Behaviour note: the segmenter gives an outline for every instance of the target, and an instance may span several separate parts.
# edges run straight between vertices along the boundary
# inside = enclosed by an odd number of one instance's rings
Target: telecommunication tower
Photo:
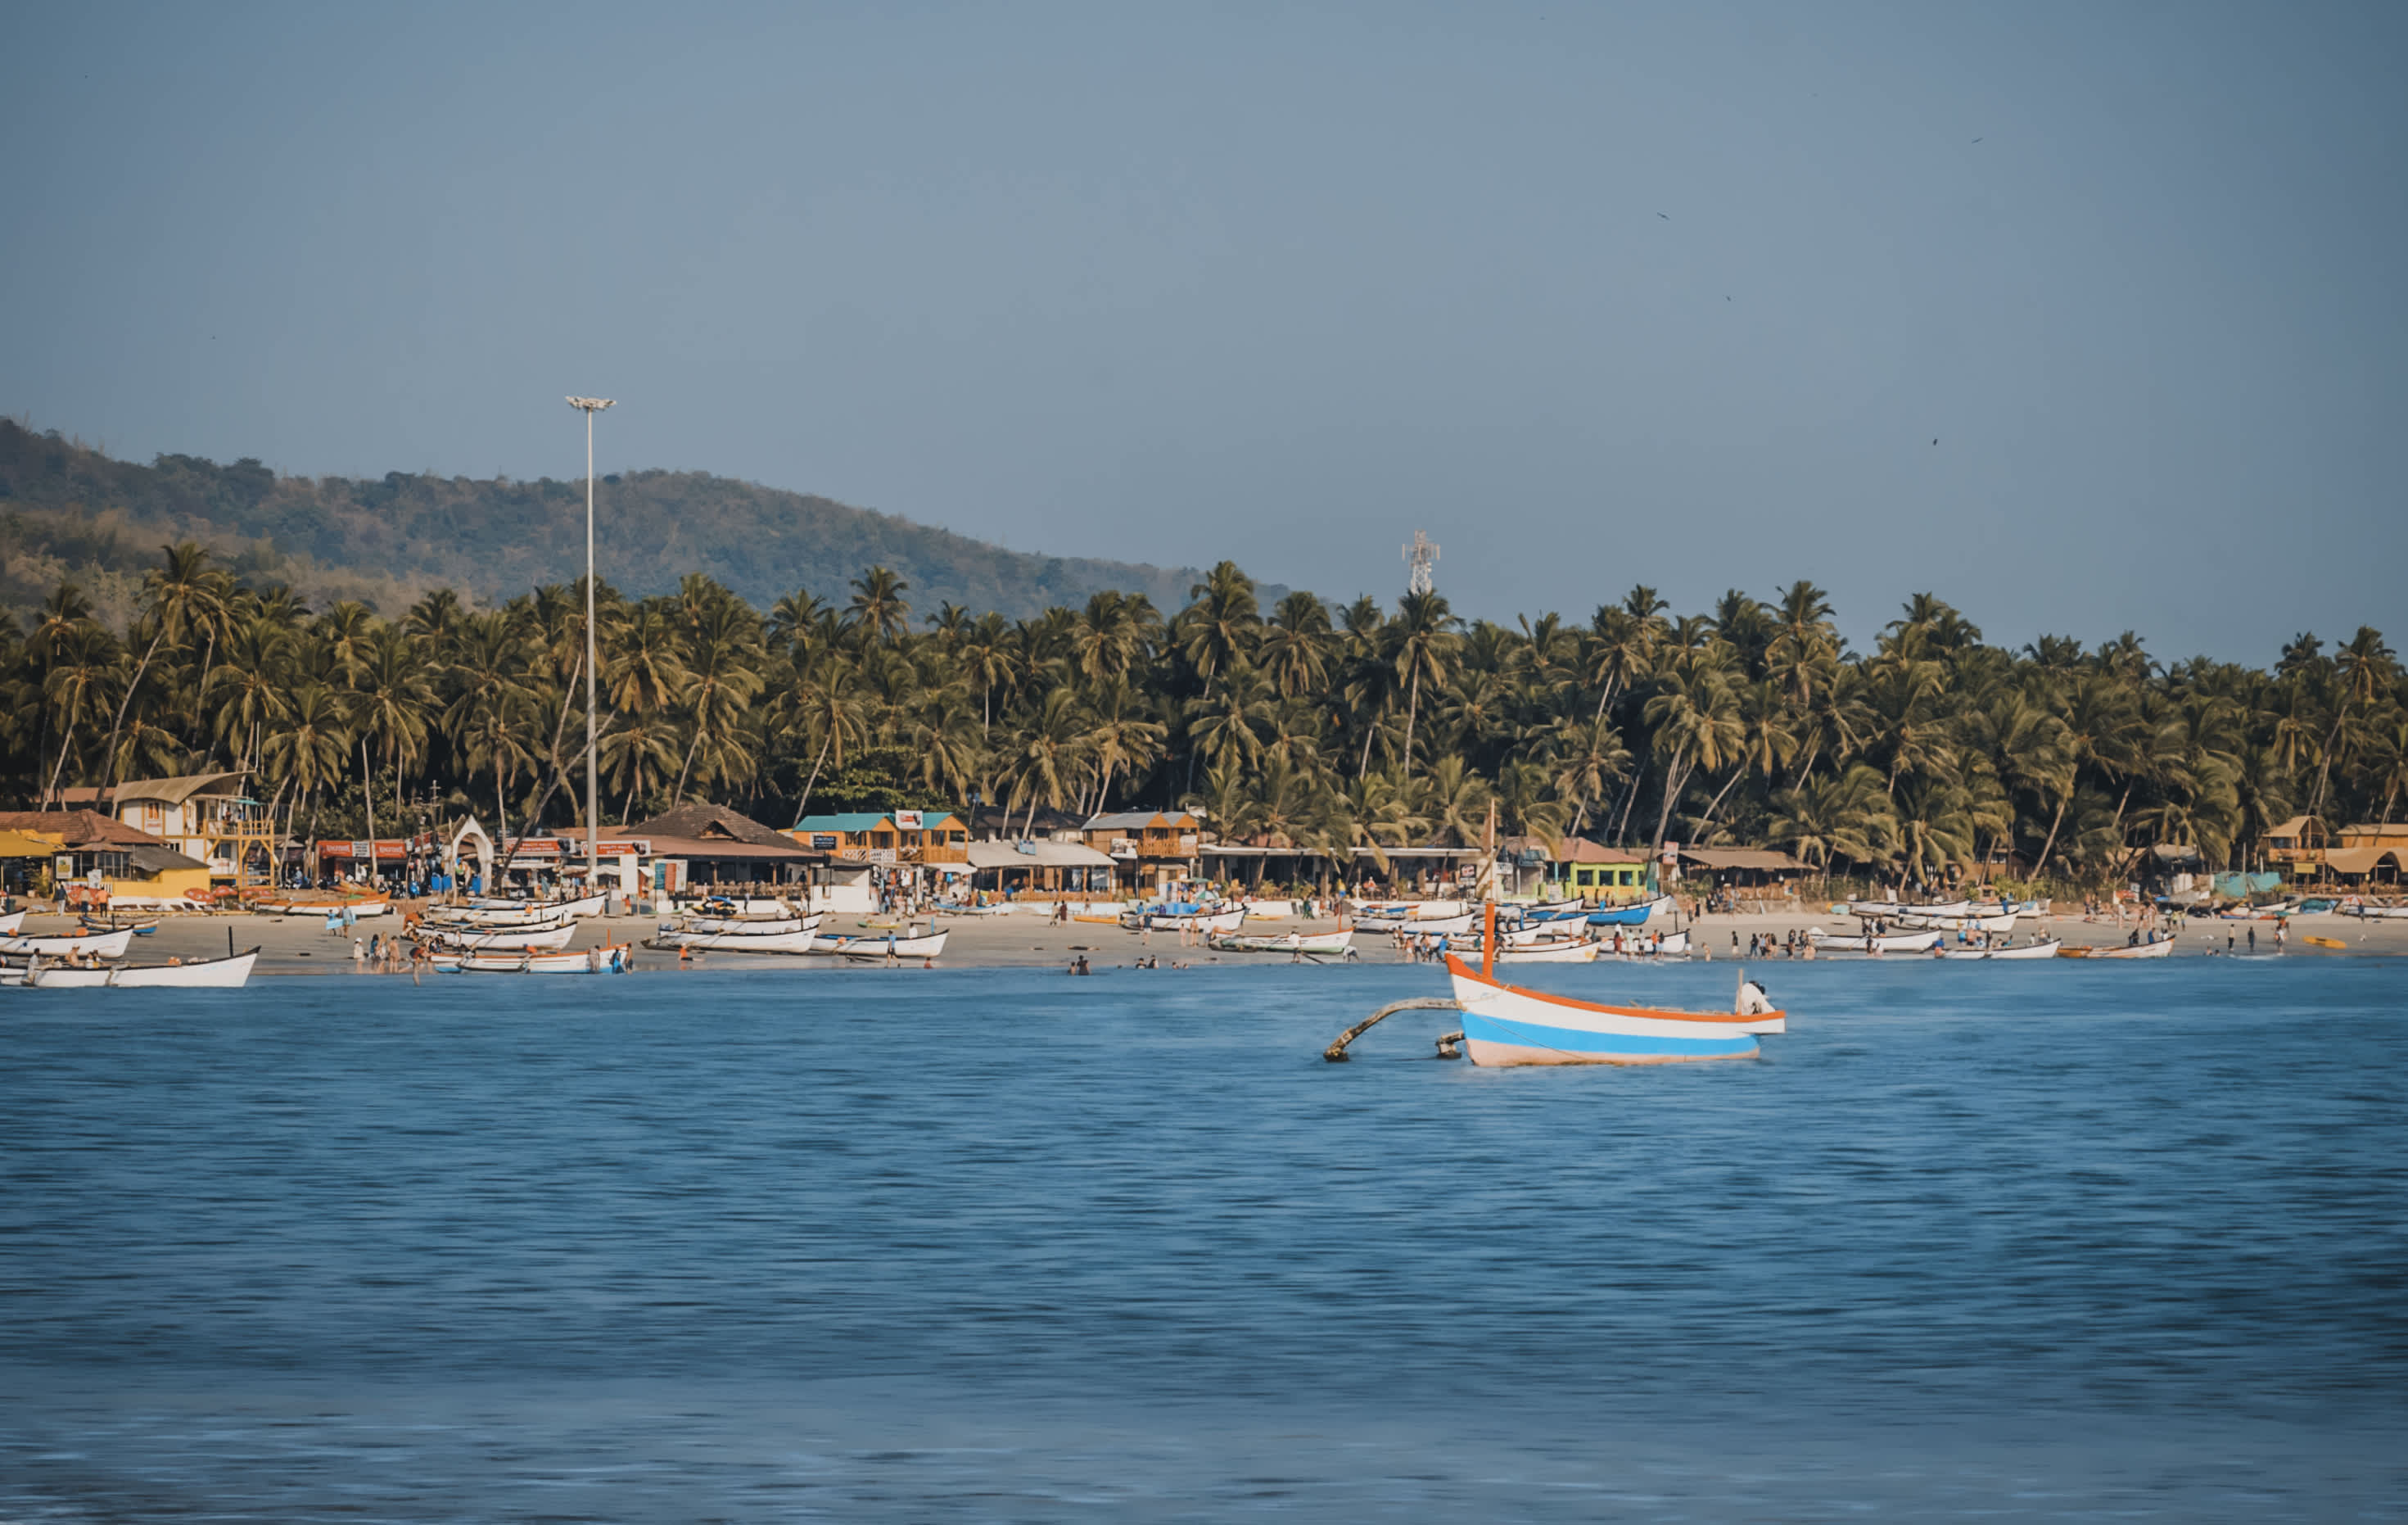
[[[1402,548],[1403,557],[1409,566],[1409,593],[1426,594],[1433,592],[1433,572],[1440,556],[1440,547],[1428,540],[1425,532],[1416,529],[1412,542]]]

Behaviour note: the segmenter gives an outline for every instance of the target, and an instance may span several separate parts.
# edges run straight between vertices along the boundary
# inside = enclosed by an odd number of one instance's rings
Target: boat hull
[[[666,949],[690,948],[697,952],[720,952],[782,955],[801,955],[816,951],[814,930],[807,928],[791,931],[769,933],[666,931],[658,933],[651,945]]]
[[[1466,1052],[1475,1064],[1486,1067],[1586,1064],[1651,1065],[1758,1057],[1757,1034],[1785,1031],[1785,1014],[1777,1011],[1752,1015],[1676,1012],[1585,1002],[1511,986],[1483,975],[1450,956],[1448,971],[1462,1015]]]
[[[539,930],[463,930],[452,928],[429,928],[422,935],[435,945],[464,951],[507,948],[516,951],[530,949],[550,951],[565,948],[574,936],[576,928],[572,924],[564,924]]]
[[[37,988],[107,987],[111,988],[242,988],[247,983],[260,951],[255,948],[238,955],[181,964],[118,968],[103,970],[48,968],[32,972],[27,983]]]
[[[0,938],[0,953],[20,956],[36,955],[50,957],[76,955],[92,955],[106,959],[121,958],[127,953],[133,935],[132,928],[121,928],[115,931],[97,934],[79,934]]]
[[[2167,938],[2155,942],[2089,949],[2086,956],[2094,958],[2138,959],[2168,957],[2172,954],[2174,944],[2172,939]]]
[[[1669,897],[1658,897],[1649,901],[1591,913],[1585,918],[1587,925],[1601,927],[1636,927],[1644,925],[1658,915],[1670,914],[1674,901]]]
[[[2057,957],[2062,941],[2053,939],[2045,942],[2011,947],[1983,948],[1952,948],[1940,950],[1942,957],[1951,959],[2032,960]]]
[[[1289,934],[1283,936],[1246,935],[1213,935],[1209,945],[1217,951],[1251,953],[1340,956],[1349,952],[1353,934],[1350,930],[1326,934]]]
[[[949,933],[939,932],[925,936],[885,939],[855,938],[815,938],[810,951],[861,960],[883,960],[891,957],[896,958],[932,958],[941,955]]]

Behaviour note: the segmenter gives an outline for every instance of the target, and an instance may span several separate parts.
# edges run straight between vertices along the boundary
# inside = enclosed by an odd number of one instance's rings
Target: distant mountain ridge
[[[116,460],[72,440],[0,419],[0,604],[21,612],[38,604],[63,576],[80,583],[107,617],[126,609],[160,543],[188,538],[211,545],[236,571],[260,581],[287,581],[313,601],[358,597],[390,614],[431,586],[448,585],[490,601],[580,575],[583,558],[583,481],[478,479],[390,472],[380,480],[280,477],[251,457],[224,466],[196,456],[163,454],[149,466]],[[634,597],[671,590],[686,572],[706,572],[761,608],[801,588],[840,604],[863,568],[882,564],[903,574],[915,615],[948,602],[1023,618],[1054,604],[1078,605],[1102,588],[1146,595],[1167,613],[1184,603],[1197,569],[1017,552],[890,514],[706,473],[643,470],[608,477],[598,500],[600,576]]]

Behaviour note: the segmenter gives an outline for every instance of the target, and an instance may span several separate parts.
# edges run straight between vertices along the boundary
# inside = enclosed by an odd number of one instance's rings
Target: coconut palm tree
[[[1423,686],[1440,687],[1446,683],[1452,661],[1462,641],[1446,600],[1435,592],[1409,592],[1399,601],[1398,612],[1383,630],[1398,680],[1407,692],[1407,722],[1401,763],[1409,779],[1413,766],[1414,740]]]
[[[119,701],[108,744],[108,786],[119,782],[117,735],[125,724],[126,709],[140,687],[163,644],[178,644],[197,632],[214,632],[222,618],[232,579],[208,566],[209,553],[196,542],[187,540],[162,547],[162,564],[144,575],[145,617],[151,636]]]
[[[904,597],[910,585],[896,571],[882,566],[873,566],[852,583],[853,593],[844,624],[862,642],[892,642],[908,628],[909,605]]]
[[[429,723],[437,709],[436,696],[418,643],[396,626],[378,624],[352,657],[348,681],[350,712],[361,755],[363,789],[368,838],[376,837],[372,754],[385,767],[393,769],[397,787],[404,770],[420,758],[427,740]]]

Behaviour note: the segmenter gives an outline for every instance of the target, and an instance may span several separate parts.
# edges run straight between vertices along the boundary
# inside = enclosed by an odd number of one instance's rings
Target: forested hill
[[[390,615],[429,586],[447,585],[489,598],[514,596],[538,583],[569,581],[582,569],[583,482],[388,474],[380,480],[280,478],[252,458],[223,466],[192,455],[162,455],[150,466],[118,461],[60,437],[0,419],[0,603],[22,615],[65,577],[80,583],[105,615],[131,610],[131,595],[163,542],[188,538],[211,545],[239,575],[289,583],[313,601],[359,597]],[[1196,570],[1015,552],[895,516],[705,473],[652,470],[608,477],[601,490],[600,575],[635,597],[673,589],[686,572],[705,572],[762,608],[799,587],[842,603],[850,580],[873,564],[893,568],[909,580],[913,609],[932,612],[944,601],[1022,618],[1054,605],[1078,605],[1100,588],[1144,594],[1166,611],[1185,603]]]

